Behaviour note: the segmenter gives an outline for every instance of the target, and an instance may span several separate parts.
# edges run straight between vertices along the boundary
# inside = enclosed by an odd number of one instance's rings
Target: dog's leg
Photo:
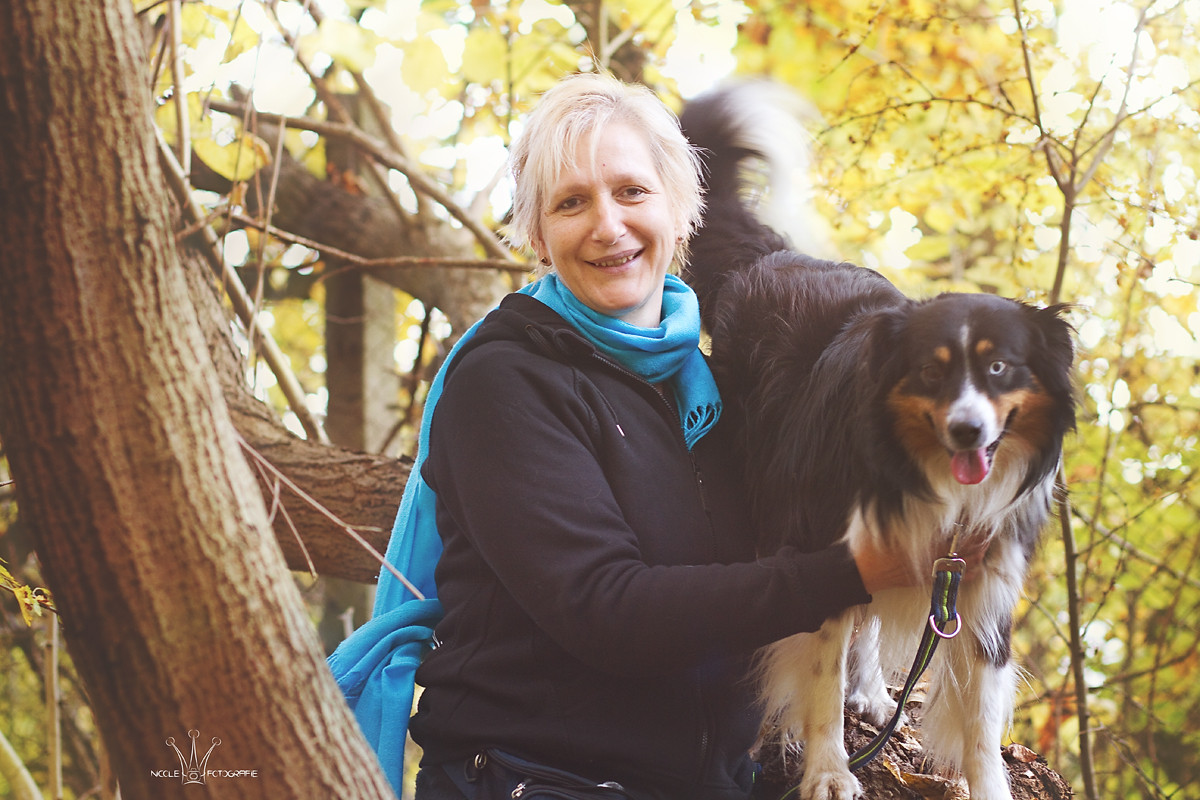
[[[896,709],[896,701],[889,695],[880,662],[880,617],[870,614],[856,632],[850,644],[846,706],[877,727],[883,727],[889,722]]]
[[[972,800],[1011,800],[1012,795],[1001,751],[1002,741],[1010,722],[1018,672],[1009,655],[1010,610],[1015,603],[1020,582],[1001,571],[993,569],[966,587],[960,606],[965,628],[958,638],[946,644],[936,655],[923,727],[926,747],[938,762],[960,771],[967,782]]]
[[[762,667],[764,697],[768,718],[778,717],[781,726],[790,736],[804,740],[804,771],[799,794],[803,800],[852,800],[860,794],[860,784],[848,767],[848,758],[843,742],[843,699],[845,695],[846,657],[855,616],[853,610],[826,622],[819,632],[790,637],[767,648]]]
[[[952,675],[946,673],[952,670],[938,670],[927,704],[924,722],[925,746],[938,763],[953,767],[966,779],[972,800],[1011,800],[1011,792],[1001,750],[1002,739],[1009,723],[1016,678],[1016,668],[1010,663],[996,665],[971,653],[979,649],[979,643],[968,638],[947,651],[954,651]]]

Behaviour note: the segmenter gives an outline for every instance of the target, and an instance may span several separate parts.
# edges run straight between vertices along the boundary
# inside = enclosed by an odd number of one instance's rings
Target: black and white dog
[[[987,294],[944,294],[924,301],[910,300],[874,270],[804,256],[747,208],[744,161],[759,160],[774,179],[788,170],[788,149],[803,147],[796,123],[767,84],[742,84],[692,101],[680,117],[687,136],[706,158],[707,206],[686,277],[697,290],[712,343],[712,365],[737,435],[761,553],[774,552],[782,543],[817,550],[841,538],[888,540],[911,557],[914,571],[930,574],[929,554],[990,542],[984,564],[963,582],[958,603],[963,633],[942,645],[933,661],[922,723],[924,748],[944,772],[965,778],[974,800],[1011,798],[1000,746],[1011,717],[1017,674],[1010,652],[1010,627],[1027,567],[1052,502],[1063,437],[1074,425],[1073,338],[1061,306],[1042,309]],[[760,674],[765,719],[805,746],[800,795],[806,800],[850,800],[861,793],[843,745],[843,701],[873,723],[884,725],[896,707],[884,681],[907,668],[929,614],[930,586],[876,593],[872,603],[827,622],[818,633],[797,635],[763,649]]]

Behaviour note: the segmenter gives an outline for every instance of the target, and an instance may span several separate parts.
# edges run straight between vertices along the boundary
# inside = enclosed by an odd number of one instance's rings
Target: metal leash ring
[[[954,618],[954,627],[952,631],[946,632],[939,628],[934,614],[931,614],[928,619],[929,626],[933,633],[942,639],[947,640],[955,638],[960,632],[962,627],[960,614],[956,612]]]

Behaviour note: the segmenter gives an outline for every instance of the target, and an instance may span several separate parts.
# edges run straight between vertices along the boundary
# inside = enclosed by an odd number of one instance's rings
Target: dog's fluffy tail
[[[787,88],[764,80],[731,84],[688,102],[680,118],[685,135],[700,152],[705,165],[706,206],[701,227],[691,243],[692,258],[685,276],[700,296],[702,308],[720,285],[725,274],[740,269],[773,252],[788,249],[815,256],[827,255],[820,232],[822,228],[809,203],[809,144],[811,138],[802,121],[816,116],[806,102]]]

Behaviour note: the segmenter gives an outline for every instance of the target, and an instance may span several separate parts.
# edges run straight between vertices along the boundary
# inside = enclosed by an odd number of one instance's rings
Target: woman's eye
[[[641,187],[634,186],[632,187],[628,187],[621,192],[625,198],[635,200],[639,199],[644,195],[648,194],[647,190]]]

